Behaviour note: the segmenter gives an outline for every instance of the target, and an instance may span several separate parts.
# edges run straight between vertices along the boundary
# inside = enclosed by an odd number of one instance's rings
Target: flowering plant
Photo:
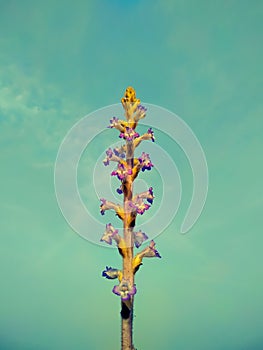
[[[126,142],[122,146],[113,149],[109,148],[106,152],[106,156],[103,162],[105,166],[109,165],[111,161],[117,163],[116,169],[111,172],[111,176],[116,176],[120,181],[120,185],[116,192],[123,196],[123,201],[122,205],[114,203],[101,197],[100,211],[103,216],[107,210],[113,210],[123,223],[123,235],[109,223],[106,225],[106,229],[101,240],[110,245],[115,242],[122,257],[123,265],[121,270],[107,266],[105,270],[102,272],[102,276],[108,279],[118,279],[119,284],[114,286],[112,291],[121,298],[122,341],[122,350],[134,349],[132,331],[133,314],[134,296],[137,291],[134,281],[135,275],[142,263],[143,258],[149,257],[161,257],[155,246],[155,242],[152,240],[149,245],[140,252],[134,255],[134,245],[137,249],[149,238],[146,234],[140,230],[137,233],[134,229],[137,215],[143,215],[145,211],[149,209],[153,203],[154,197],[152,186],[147,191],[137,194],[133,194],[133,183],[140,171],[151,170],[153,166],[149,154],[143,152],[139,158],[134,158],[134,152],[143,140],[148,140],[155,141],[153,129],[149,128],[147,132],[142,135],[135,131],[139,121],[146,116],[146,108],[140,104],[140,100],[136,96],[135,90],[131,87],[128,87],[121,101],[124,109],[126,120],[120,120],[116,117],[111,118],[109,128],[116,128],[120,133],[119,137]]]

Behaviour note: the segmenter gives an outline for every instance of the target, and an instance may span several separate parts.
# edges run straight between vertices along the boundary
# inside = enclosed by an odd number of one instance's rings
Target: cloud
[[[56,152],[59,144],[70,127],[82,116],[81,111],[81,107],[73,101],[65,98],[62,91],[54,85],[46,85],[41,83],[39,75],[29,76],[24,73],[15,65],[10,65],[1,69],[0,73],[2,77],[0,88],[0,118],[2,126],[2,140],[10,140],[17,136],[27,143],[39,145],[43,152]],[[9,147],[13,147],[10,143]]]

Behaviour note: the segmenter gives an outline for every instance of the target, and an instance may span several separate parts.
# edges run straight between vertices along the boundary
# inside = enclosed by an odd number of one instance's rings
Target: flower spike
[[[122,336],[122,348],[135,349],[132,339],[132,323],[133,319],[134,295],[137,293],[134,276],[142,264],[144,258],[161,257],[158,251],[155,247],[155,243],[152,239],[138,254],[134,253],[136,248],[140,247],[148,240],[148,236],[141,230],[135,230],[137,216],[145,213],[152,205],[155,197],[152,186],[142,192],[137,194],[133,192],[134,186],[134,182],[139,173],[151,170],[154,166],[148,153],[144,152],[139,157],[135,157],[135,150],[144,140],[155,142],[155,137],[153,129],[151,127],[147,129],[140,135],[136,130],[137,126],[141,119],[146,117],[147,108],[140,103],[140,99],[136,98],[136,92],[130,85],[126,90],[124,96],[121,100],[124,111],[124,121],[114,116],[110,120],[109,128],[118,130],[122,145],[106,149],[106,157],[103,160],[104,165],[108,166],[112,161],[117,163],[110,176],[116,176],[120,182],[116,189],[117,193],[123,196],[122,205],[113,203],[101,197],[100,211],[103,216],[107,210],[114,210],[116,214],[123,222],[123,231],[121,232],[113,227],[111,223],[106,224],[106,228],[100,240],[110,245],[115,242],[122,259],[122,270],[108,266],[102,271],[102,277],[110,280],[117,279],[120,283],[114,286],[112,292],[121,298]]]

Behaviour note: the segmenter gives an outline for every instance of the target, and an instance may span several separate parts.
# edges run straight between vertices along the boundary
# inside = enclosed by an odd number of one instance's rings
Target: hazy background
[[[115,282],[102,279],[101,272],[106,265],[120,267],[121,260],[115,251],[89,243],[72,231],[61,214],[56,202],[53,181],[54,164],[59,145],[67,132],[80,118],[97,109],[119,101],[127,85],[134,85],[141,100],[165,107],[176,113],[192,128],[204,149],[209,167],[210,187],[204,212],[195,226],[186,236],[177,233],[191,196],[191,173],[179,151],[167,140],[167,150],[177,163],[183,183],[182,205],[176,218],[166,231],[156,239],[162,259],[147,260],[137,276],[137,289],[134,331],[136,347],[141,350],[155,349],[172,350],[258,350],[263,348],[262,322],[263,307],[262,254],[262,145],[262,32],[263,1],[171,1],[62,1],[0,0],[0,120],[1,163],[0,327],[0,350],[118,349],[120,340],[119,299],[110,292]],[[105,223],[113,220],[113,214],[100,218],[98,201],[91,204],[97,218]]]

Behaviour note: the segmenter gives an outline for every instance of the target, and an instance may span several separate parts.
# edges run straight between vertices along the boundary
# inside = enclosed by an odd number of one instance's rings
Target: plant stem
[[[132,188],[133,181],[132,176],[128,175],[126,180],[123,184],[124,202],[124,212],[125,212],[123,224],[125,247],[123,254],[123,278],[129,282],[132,287],[134,284],[134,276],[132,264],[133,260],[133,237],[132,233],[135,225],[135,219],[131,211],[130,204],[133,195]],[[133,312],[134,298],[132,297],[127,301],[121,301],[121,318],[122,322],[121,341],[121,350],[130,350],[134,349],[133,344]],[[129,169],[133,168],[134,153],[133,142],[131,141],[126,141],[126,161]]]

